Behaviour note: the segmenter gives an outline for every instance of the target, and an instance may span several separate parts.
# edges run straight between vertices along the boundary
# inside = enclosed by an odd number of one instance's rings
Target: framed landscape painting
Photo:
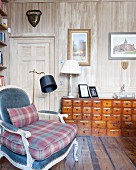
[[[91,56],[90,55],[91,45],[90,41],[91,43],[91,30],[89,29],[69,29],[68,32],[68,59],[70,59],[78,61],[79,65],[84,66],[89,66],[90,64],[90,60]]]
[[[109,59],[116,60],[136,60],[136,32],[121,32],[115,33],[116,32],[112,33],[109,33]]]

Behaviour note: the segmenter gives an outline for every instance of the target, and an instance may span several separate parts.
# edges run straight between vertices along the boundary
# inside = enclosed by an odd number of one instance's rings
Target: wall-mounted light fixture
[[[126,70],[128,67],[128,61],[121,61],[121,65],[124,70]]]
[[[40,17],[42,13],[40,10],[30,10],[26,12],[27,18],[28,16],[28,20],[33,27],[37,27],[36,26],[39,22],[40,21]]]

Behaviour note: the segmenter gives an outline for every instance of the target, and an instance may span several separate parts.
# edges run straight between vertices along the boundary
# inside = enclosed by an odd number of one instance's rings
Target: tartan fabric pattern
[[[31,136],[32,137],[28,138],[29,146],[30,153],[33,159],[37,160],[41,160],[45,159],[50,156],[54,153],[59,151],[68,145],[75,137],[77,133],[77,125],[63,124],[59,122],[43,120],[39,120],[39,121],[33,123],[21,129],[29,131],[31,132]],[[19,135],[8,132],[4,132],[0,137],[0,143],[1,143],[14,152],[20,154],[25,155],[25,150],[20,136]]]
[[[9,114],[11,122],[13,123],[13,125],[19,128],[25,126],[34,122],[38,120],[39,120],[39,118],[38,113],[34,104],[32,104],[30,105],[25,107],[17,108],[8,108],[7,110]]]

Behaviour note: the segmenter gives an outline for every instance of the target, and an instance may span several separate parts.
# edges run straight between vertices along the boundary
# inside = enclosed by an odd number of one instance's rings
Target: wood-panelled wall
[[[66,0],[55,1],[43,0],[36,1],[34,0],[11,0],[9,3],[9,17],[10,21],[9,21],[11,29],[11,37],[36,36],[55,36],[55,52],[56,64],[55,62],[56,75],[55,75],[57,82],[58,86],[57,95],[57,99],[63,96],[67,95],[68,79],[66,75],[59,74],[64,61],[67,59],[67,53],[68,29],[91,29],[91,66],[82,66],[81,69],[82,73],[78,76],[73,76],[73,90],[76,95],[78,90],[77,85],[83,83],[96,86],[100,97],[111,97],[114,92],[119,92],[121,85],[125,84],[126,91],[131,92],[136,92],[136,75],[135,71],[136,65],[136,61],[128,60],[129,63],[127,71],[122,69],[120,60],[108,60],[108,36],[109,32],[135,32],[136,28],[136,0],[92,0],[88,1],[84,0],[72,0],[74,1]],[[42,11],[42,15],[39,24],[35,28],[30,25],[27,19],[26,12],[32,9],[38,9]]]

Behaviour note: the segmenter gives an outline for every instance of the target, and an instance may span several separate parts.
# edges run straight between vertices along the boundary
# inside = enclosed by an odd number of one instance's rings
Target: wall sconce
[[[126,61],[121,61],[121,65],[124,70],[126,70],[128,67],[128,62]]]
[[[40,80],[41,91],[44,93],[49,93],[57,89],[57,85],[55,81],[53,76],[51,75],[45,75],[46,74],[44,72],[40,72],[40,73],[35,71],[35,69],[31,71],[29,71],[29,73],[33,73],[33,95],[32,100],[34,104],[35,89],[35,73],[38,74],[44,74],[43,78],[42,76]]]
[[[40,17],[42,13],[40,10],[30,10],[26,12],[27,18],[28,16],[28,20],[33,27],[37,27],[36,26],[39,22],[40,21]]]

